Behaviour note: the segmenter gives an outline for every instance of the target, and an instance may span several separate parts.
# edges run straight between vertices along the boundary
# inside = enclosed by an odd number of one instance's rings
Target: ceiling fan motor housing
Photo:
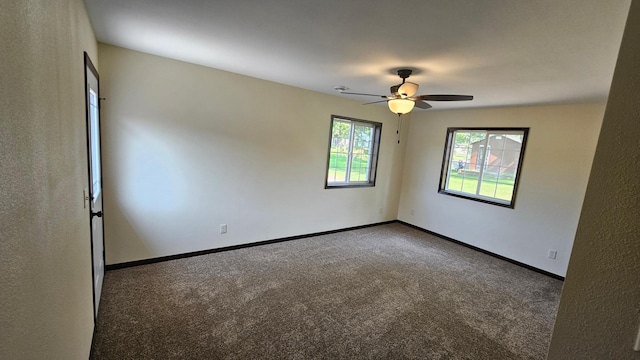
[[[403,79],[403,81],[407,78],[412,74],[412,70],[410,69],[399,69],[397,72],[398,76]]]

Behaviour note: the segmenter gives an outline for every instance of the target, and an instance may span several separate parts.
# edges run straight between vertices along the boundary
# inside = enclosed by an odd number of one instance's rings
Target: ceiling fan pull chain
[[[397,129],[396,134],[397,132],[397,143],[400,144],[400,134],[402,123],[402,114],[398,114],[398,118]]]

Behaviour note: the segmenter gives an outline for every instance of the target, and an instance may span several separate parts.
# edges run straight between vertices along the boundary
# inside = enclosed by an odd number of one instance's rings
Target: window
[[[90,120],[90,142],[91,169],[92,189],[91,193],[93,197],[91,201],[96,201],[102,189],[101,180],[100,143],[99,124],[98,101],[98,95],[93,89],[89,89],[89,100],[90,114],[89,112]]]
[[[529,128],[448,128],[439,191],[441,193],[511,208],[514,207],[515,196],[528,132]]]
[[[328,161],[326,183],[325,188],[331,188],[365,186],[375,186],[375,179],[381,130],[382,124],[368,121],[336,116],[332,116]]]

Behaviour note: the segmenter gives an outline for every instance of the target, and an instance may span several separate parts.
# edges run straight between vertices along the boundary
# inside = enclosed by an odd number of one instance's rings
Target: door
[[[92,262],[92,273],[94,304],[94,320],[97,318],[105,266],[102,197],[102,181],[100,135],[100,111],[99,80],[97,72],[86,52],[85,53],[86,104],[88,160],[88,177],[89,181],[88,200],[91,242]]]

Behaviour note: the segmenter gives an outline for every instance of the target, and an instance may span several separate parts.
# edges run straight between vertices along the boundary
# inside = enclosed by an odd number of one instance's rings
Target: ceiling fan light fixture
[[[391,111],[399,115],[408,113],[413,109],[415,105],[414,101],[406,99],[392,99],[388,101],[388,106],[390,110]]]
[[[415,95],[417,93],[419,85],[411,82],[405,82],[398,88],[398,92],[400,96],[404,98],[407,97],[411,97]]]

